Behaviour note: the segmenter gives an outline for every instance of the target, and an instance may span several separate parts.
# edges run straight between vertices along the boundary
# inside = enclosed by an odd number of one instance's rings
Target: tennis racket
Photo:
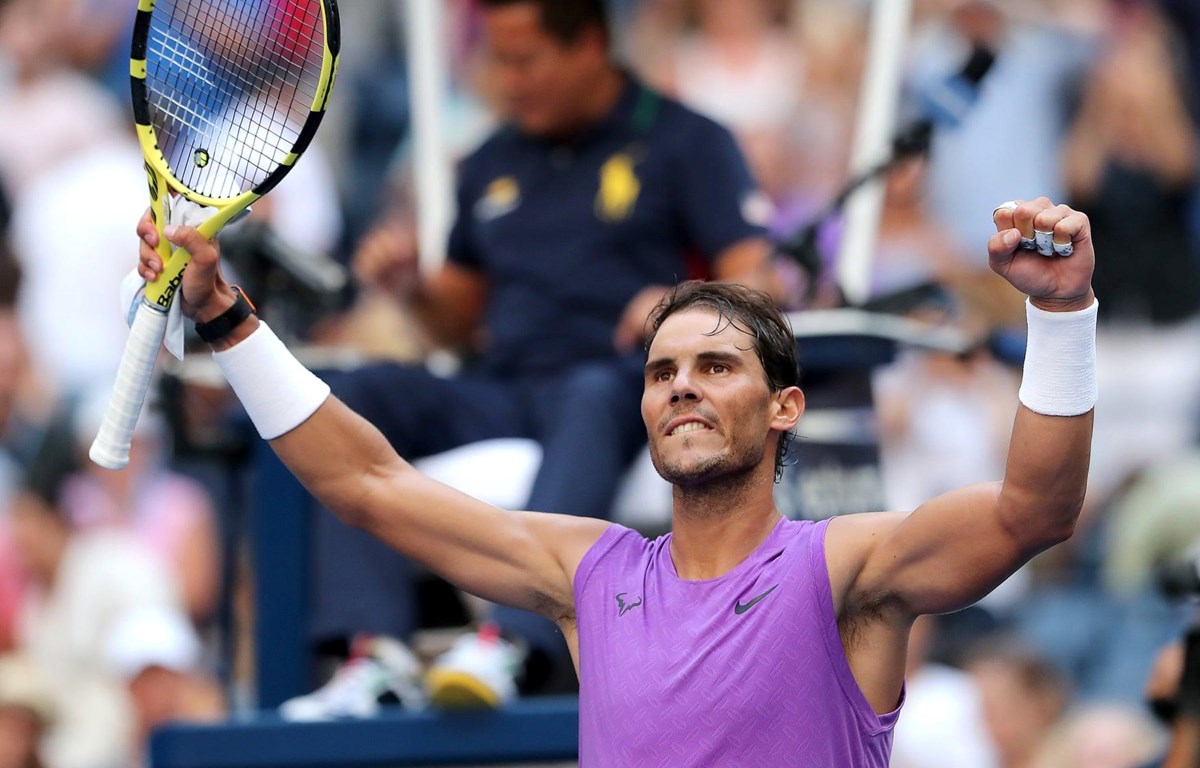
[[[338,18],[335,0],[139,0],[130,61],[133,112],[148,180],[151,214],[158,230],[163,272],[147,288],[132,322],[110,402],[89,455],[100,466],[118,470],[128,463],[130,445],[166,328],[168,314],[190,257],[184,249],[174,249],[161,233],[168,220],[170,192],[216,210],[197,230],[209,239],[285,176],[311,141],[325,111],[335,77],[339,44]]]

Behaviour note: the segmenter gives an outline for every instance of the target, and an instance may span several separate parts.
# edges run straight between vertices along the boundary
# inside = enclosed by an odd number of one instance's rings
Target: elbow
[[[1082,507],[1082,499],[1080,502],[1064,506],[1055,506],[1046,511],[1040,531],[1040,541],[1036,542],[1037,549],[1042,550],[1064,543],[1073,536],[1077,528]]]
[[[362,473],[346,479],[338,490],[326,495],[316,494],[340,521],[349,526],[371,532],[380,527],[387,514],[388,507],[385,501],[403,479],[397,475],[407,472],[416,472],[411,467],[402,462],[374,466]]]
[[[1047,532],[1046,541],[1042,548],[1049,548],[1065,542],[1073,536],[1076,530],[1079,517],[1078,512],[1064,520],[1061,524]]]
[[[351,527],[370,531],[374,514],[369,510],[357,505],[345,503],[328,504],[329,510],[343,523]]]
[[[1010,532],[1021,544],[1021,548],[1031,553],[1036,553],[1069,540],[1075,533],[1083,506],[1083,498],[1081,493],[1077,498],[1063,499],[1029,499],[1024,502],[1007,505],[1008,511],[1001,516]]]

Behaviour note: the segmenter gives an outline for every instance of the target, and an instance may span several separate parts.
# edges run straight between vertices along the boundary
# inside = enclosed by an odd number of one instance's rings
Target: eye
[[[711,373],[717,374],[721,374],[727,372],[728,368],[725,364],[721,363],[712,363],[709,369]]]
[[[663,382],[670,381],[673,375],[671,371],[666,369],[661,369],[651,374],[651,380],[655,382]]]

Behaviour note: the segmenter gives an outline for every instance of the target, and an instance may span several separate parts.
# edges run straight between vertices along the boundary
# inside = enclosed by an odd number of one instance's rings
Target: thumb
[[[219,251],[215,240],[210,240],[193,227],[172,225],[163,228],[163,235],[177,248],[184,248],[191,257],[194,267],[203,270],[215,270],[219,260]]]

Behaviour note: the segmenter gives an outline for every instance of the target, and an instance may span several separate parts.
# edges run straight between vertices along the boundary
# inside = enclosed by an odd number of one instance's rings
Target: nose
[[[672,380],[671,399],[671,404],[677,404],[682,401],[690,401],[697,402],[702,399],[701,393],[689,373],[681,370],[675,376]]]

